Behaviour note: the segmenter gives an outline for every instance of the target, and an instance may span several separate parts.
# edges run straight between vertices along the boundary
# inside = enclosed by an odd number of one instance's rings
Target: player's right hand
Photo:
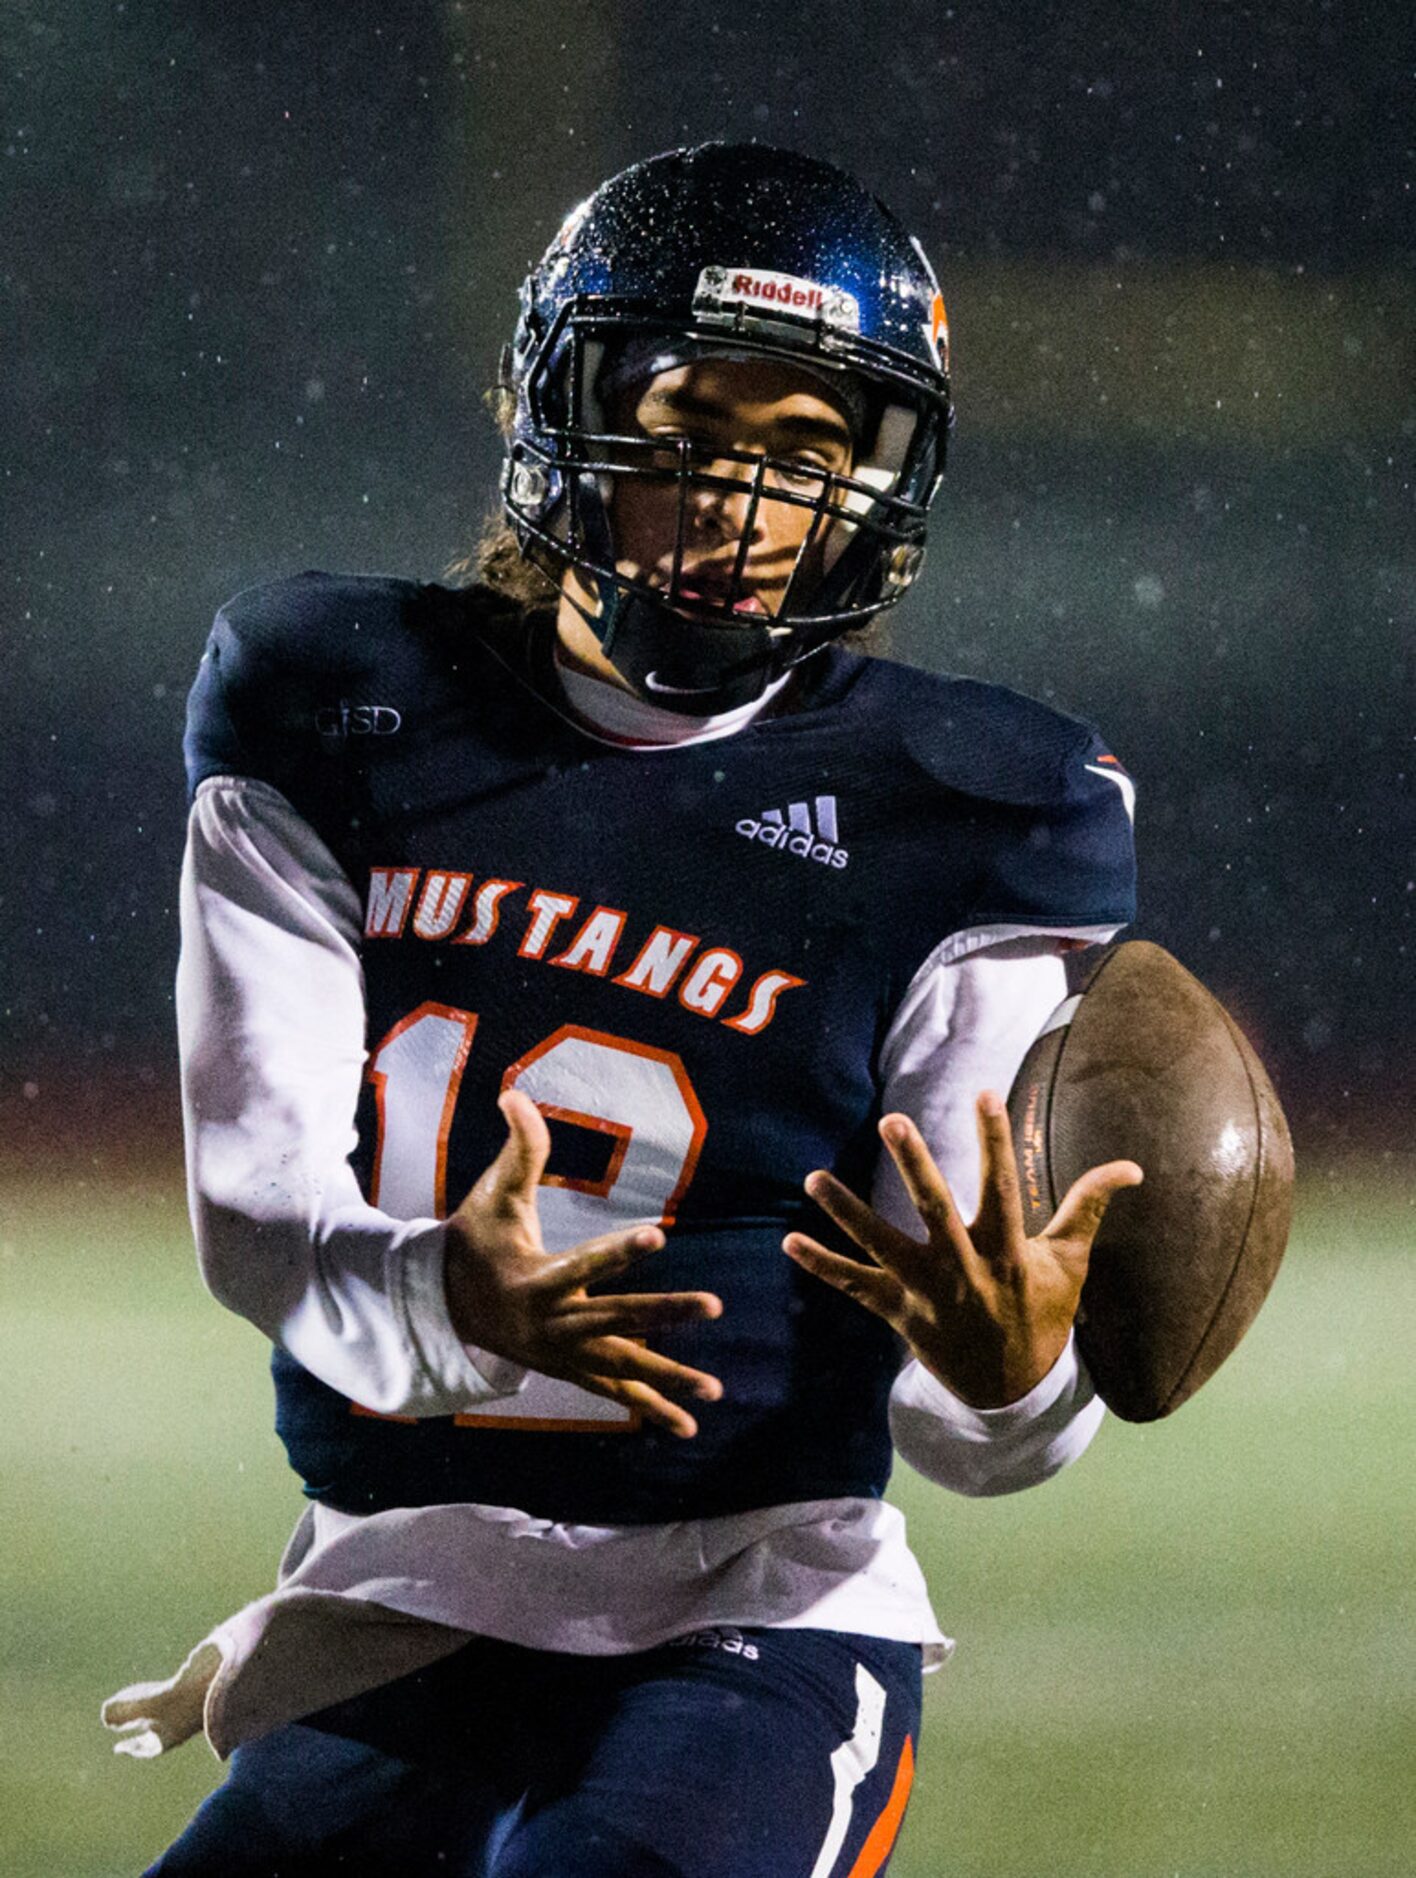
[[[707,1292],[590,1295],[590,1287],[615,1277],[666,1243],[658,1226],[629,1227],[588,1240],[562,1254],[549,1254],[542,1243],[536,1197],[550,1149],[550,1133],[540,1112],[524,1093],[507,1089],[498,1104],[509,1131],[505,1145],[446,1223],[445,1286],[453,1327],[460,1338],[491,1353],[624,1404],[671,1433],[686,1438],[697,1434],[697,1422],[673,1397],[715,1401],[723,1394],[719,1379],[651,1351],[638,1340],[669,1327],[721,1316],[721,1299]]]

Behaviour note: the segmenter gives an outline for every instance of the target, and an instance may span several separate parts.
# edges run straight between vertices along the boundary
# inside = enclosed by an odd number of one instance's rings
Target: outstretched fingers
[[[873,1243],[888,1227],[871,1208],[833,1175],[823,1169],[809,1175],[804,1184],[807,1195],[862,1249],[870,1252]]]
[[[653,1423],[684,1439],[697,1434],[697,1422],[671,1397],[687,1397],[706,1402],[719,1401],[723,1392],[719,1378],[650,1349],[640,1339],[684,1324],[714,1320],[723,1314],[722,1300],[711,1292],[586,1294],[586,1287],[615,1277],[666,1243],[660,1228],[643,1226],[600,1235],[562,1256],[549,1259],[532,1284],[545,1294],[546,1334],[558,1357],[542,1366],[600,1394],[633,1407]]]
[[[783,1239],[783,1250],[799,1266],[888,1321],[894,1322],[902,1303],[902,1285],[893,1274],[877,1265],[868,1265],[831,1251],[808,1235],[793,1231]]]
[[[894,1162],[906,1192],[927,1231],[928,1245],[920,1245],[900,1234],[905,1250],[899,1269],[907,1279],[912,1271],[926,1289],[937,1274],[939,1253],[947,1248],[958,1268],[967,1273],[976,1269],[977,1255],[947,1183],[912,1119],[894,1112],[882,1118],[879,1132]]]
[[[722,1302],[714,1293],[698,1292],[654,1294],[613,1294],[565,1301],[565,1320],[580,1335],[643,1336],[689,1323],[710,1321],[722,1316]]]
[[[1094,1167],[1079,1177],[1071,1186],[1042,1235],[1053,1243],[1071,1243],[1088,1253],[1113,1198],[1118,1191],[1141,1184],[1144,1177],[1139,1164],[1129,1160],[1118,1160]]]
[[[636,1412],[646,1421],[680,1439],[692,1439],[698,1433],[698,1423],[690,1412],[649,1385],[639,1381],[607,1376],[590,1376],[579,1379],[581,1386],[593,1393],[618,1403]]]
[[[983,1091],[977,1098],[975,1108],[980,1151],[981,1178],[979,1210],[969,1229],[974,1245],[985,1256],[1000,1256],[1014,1249],[1025,1237],[1021,1192],[1009,1118],[1003,1100],[993,1091]]]
[[[910,1200],[931,1232],[950,1232],[960,1226],[958,1213],[946,1181],[934,1161],[917,1127],[908,1116],[892,1112],[881,1119],[879,1132],[894,1161]]]
[[[550,1152],[550,1134],[545,1120],[539,1109],[524,1093],[513,1088],[502,1091],[497,1105],[508,1128],[507,1138],[497,1156],[484,1173],[479,1184],[489,1199],[501,1206],[527,1206],[535,1210],[538,1189]]]
[[[881,1267],[907,1276],[910,1269],[928,1256],[928,1250],[897,1229],[829,1172],[817,1169],[805,1181],[805,1192],[834,1223]],[[804,1235],[793,1235],[809,1244]]]
[[[709,1403],[722,1399],[722,1384],[716,1376],[679,1364],[635,1342],[607,1336],[577,1347],[576,1360],[563,1366],[548,1364],[545,1373],[557,1374],[598,1395],[635,1409],[653,1424],[680,1438],[690,1439],[699,1431],[696,1419],[677,1397]]]
[[[719,1377],[681,1363],[631,1339],[607,1336],[589,1340],[580,1347],[577,1360],[591,1374],[605,1378],[619,1378],[648,1384],[677,1396],[690,1396],[705,1403],[721,1400],[723,1387]]]
[[[656,1226],[641,1226],[609,1232],[583,1242],[567,1253],[549,1259],[536,1281],[545,1290],[567,1292],[618,1276],[646,1257],[661,1249],[666,1242],[664,1232]]]

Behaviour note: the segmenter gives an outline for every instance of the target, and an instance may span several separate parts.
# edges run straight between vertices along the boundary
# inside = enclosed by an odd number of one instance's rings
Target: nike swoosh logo
[[[646,689],[663,694],[685,697],[707,697],[713,695],[719,687],[712,686],[695,688],[678,687],[660,680],[656,672],[651,672],[646,675],[644,682]]]
[[[1088,772],[1102,777],[1116,785],[1120,791],[1129,820],[1134,826],[1136,793],[1135,784],[1131,778],[1118,770],[1100,765],[1088,764],[1084,766]]]

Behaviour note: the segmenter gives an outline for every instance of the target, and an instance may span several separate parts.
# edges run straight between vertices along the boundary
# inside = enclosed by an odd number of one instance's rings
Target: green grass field
[[[996,1502],[959,1502],[906,1476],[897,1480],[945,1627],[961,1639],[955,1661],[930,1683],[919,1781],[892,1872],[900,1878],[1385,1878],[1416,1871],[1412,1330],[1416,1323],[1416,1208],[1412,1184],[1388,1170],[1326,1183],[1303,1194],[1294,1246],[1264,1314],[1230,1367],[1172,1422],[1145,1429],[1109,1424],[1084,1462],[1042,1491]],[[199,1741],[152,1765],[115,1758],[96,1718],[100,1697],[130,1680],[167,1674],[212,1621],[266,1589],[299,1501],[272,1433],[263,1340],[203,1297],[174,1186],[110,1183],[8,1190],[0,1239],[6,1409],[0,1432],[6,1515],[3,1553],[4,1701],[0,1708],[0,1872],[7,1878],[127,1878],[174,1835],[220,1769]]]

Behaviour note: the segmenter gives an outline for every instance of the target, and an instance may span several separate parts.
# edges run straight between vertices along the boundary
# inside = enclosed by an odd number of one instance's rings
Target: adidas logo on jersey
[[[735,824],[737,834],[766,846],[843,870],[849,861],[849,852],[840,846],[835,796],[819,795],[814,798],[814,824],[811,809],[806,802],[790,803],[785,815],[778,809],[764,810],[759,818],[745,817]]]
[[[667,1648],[694,1648],[716,1650],[755,1661],[759,1659],[760,1651],[757,1645],[747,1641],[741,1630],[732,1626],[725,1625],[705,1628],[670,1639]]]

